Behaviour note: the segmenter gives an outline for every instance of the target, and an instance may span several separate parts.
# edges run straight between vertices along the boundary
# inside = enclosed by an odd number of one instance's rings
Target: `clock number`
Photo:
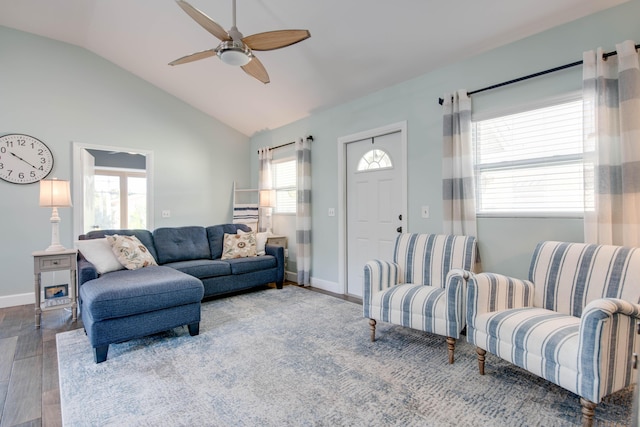
[[[19,146],[25,146],[26,144],[26,140],[22,139],[18,139],[20,140],[17,140]]]
[[[43,149],[41,148],[37,150],[39,151],[37,152],[39,156],[42,156],[43,154]]]
[[[46,163],[46,159],[45,157],[41,157],[40,162],[42,163],[40,164],[44,164]]]
[[[13,147],[13,141],[9,140],[6,141],[6,146],[9,147]]]
[[[32,170],[31,172],[30,170],[30,176],[31,178],[35,178],[36,176],[36,172]]]
[[[0,170],[4,169],[4,164],[2,163],[0,163]]]
[[[22,172],[21,171],[18,175],[18,176],[20,179],[24,179],[24,173]]]
[[[6,147],[0,147],[0,153],[6,153],[7,149],[6,151]]]

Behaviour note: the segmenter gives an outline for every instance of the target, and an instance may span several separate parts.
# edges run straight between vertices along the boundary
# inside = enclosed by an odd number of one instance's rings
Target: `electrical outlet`
[[[430,215],[429,206],[422,206],[421,209],[421,217],[424,218],[429,218]]]
[[[170,218],[171,216],[171,211],[169,210],[162,210],[161,214],[162,216],[162,218]]]
[[[328,211],[328,216],[333,217],[335,216],[335,208],[329,208]]]

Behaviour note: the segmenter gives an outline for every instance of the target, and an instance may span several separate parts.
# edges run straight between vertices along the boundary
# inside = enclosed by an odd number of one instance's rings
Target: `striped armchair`
[[[484,374],[485,355],[487,351],[580,396],[584,425],[592,425],[596,405],[605,396],[628,386],[633,382],[632,355],[636,346],[635,326],[640,314],[640,248],[635,248],[577,243],[543,242],[538,244],[532,258],[528,280],[520,280],[492,273],[477,274],[468,281],[467,340],[477,347],[480,374]]]
[[[455,343],[465,325],[465,312],[467,279],[475,263],[476,249],[476,241],[474,237],[430,234],[412,234],[406,233],[398,235],[395,245],[393,262],[378,260],[369,261],[364,268],[363,310],[364,316],[370,319],[371,341],[375,341],[376,320],[382,321],[445,336],[448,348],[449,364],[454,362]]]

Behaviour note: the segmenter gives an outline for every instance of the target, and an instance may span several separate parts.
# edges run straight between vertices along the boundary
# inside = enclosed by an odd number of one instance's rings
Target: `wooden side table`
[[[74,323],[77,319],[77,252],[74,248],[58,252],[44,251],[36,251],[32,253],[34,260],[35,292],[35,327],[40,329],[41,319],[41,312],[49,310],[70,307],[72,312],[72,320]],[[70,281],[67,288],[67,295],[57,296],[55,294],[56,290],[64,294],[64,288],[57,289],[54,287],[45,289],[45,291],[54,292],[50,297],[41,302],[41,294],[43,290],[41,286],[41,272],[48,272],[59,271],[61,270],[69,270],[70,274]]]
[[[276,246],[281,246],[286,249],[287,249],[287,247],[288,241],[286,236],[274,235],[272,235],[267,237],[266,244],[268,244]]]

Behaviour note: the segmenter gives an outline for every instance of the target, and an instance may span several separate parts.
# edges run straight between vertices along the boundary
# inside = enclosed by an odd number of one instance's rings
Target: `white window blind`
[[[296,159],[291,159],[272,163],[272,169],[274,184],[274,188],[276,192],[276,206],[273,213],[296,213],[297,189],[297,176]]]
[[[473,129],[477,194],[477,215],[508,214],[541,216],[550,215],[577,215],[584,211],[583,170],[583,126],[582,99],[576,99],[527,111],[474,122]]]

